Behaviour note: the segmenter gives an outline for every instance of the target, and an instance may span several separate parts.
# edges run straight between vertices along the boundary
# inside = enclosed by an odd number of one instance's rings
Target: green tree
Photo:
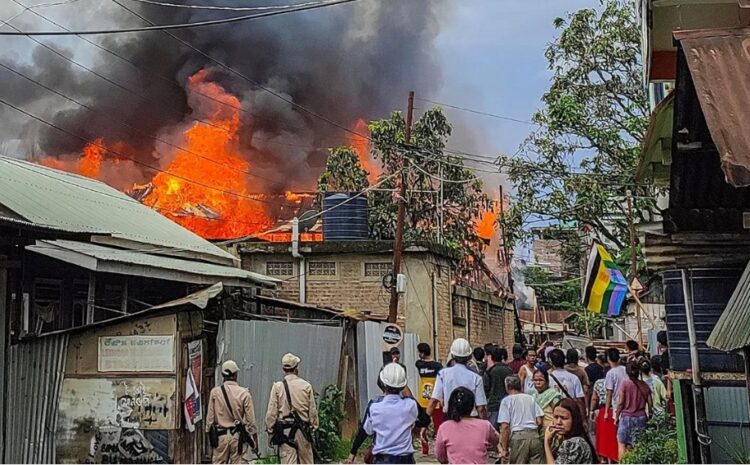
[[[357,154],[352,147],[341,146],[329,149],[329,155],[326,162],[326,169],[320,177],[318,183],[318,193],[322,194],[326,192],[357,192],[366,189],[369,185],[367,177],[369,173],[362,168]]]
[[[410,145],[405,144],[405,120],[400,112],[395,112],[387,119],[373,121],[369,124],[372,154],[382,165],[378,189],[368,192],[370,235],[376,239],[394,239],[397,209],[394,192],[400,183],[400,168],[404,165],[408,190],[406,200],[405,239],[438,242],[440,213],[444,214],[440,239],[444,244],[466,255],[481,253],[482,246],[473,226],[491,204],[482,190],[482,182],[468,169],[464,167],[462,158],[445,152],[446,143],[452,129],[441,109],[435,108],[426,111],[413,125]],[[367,172],[363,170],[356,153],[348,146],[331,150],[325,171],[319,179],[318,192],[335,191],[358,191],[367,188]],[[440,203],[440,179],[443,179],[443,203]]]
[[[533,121],[540,126],[523,142],[519,155],[499,157],[498,162],[515,186],[516,196],[503,222],[508,240],[512,242],[528,240],[528,232],[523,229],[530,221],[573,222],[581,229],[616,246],[615,254],[628,246],[627,210],[625,200],[627,189],[635,193],[635,210],[639,220],[651,220],[657,211],[652,188],[635,185],[635,171],[640,144],[647,124],[648,106],[642,83],[642,67],[640,53],[640,30],[632,2],[625,0],[602,0],[599,8],[586,8],[555,20],[554,24],[560,31],[559,37],[547,47],[545,55],[553,75],[551,87],[542,97],[543,107],[534,114]]]
[[[555,280],[547,270],[541,267],[529,266],[523,271],[525,284],[530,287],[534,288],[538,305],[545,308],[559,310],[575,311],[581,309],[581,284],[580,280]]]
[[[406,180],[407,186],[405,236],[407,240],[421,240],[438,241],[439,215],[443,214],[442,240],[444,244],[467,255],[480,253],[481,243],[473,226],[489,206],[490,202],[482,190],[482,183],[471,170],[464,167],[462,158],[445,152],[446,144],[452,129],[441,108],[433,108],[425,112],[413,125],[409,147],[405,146],[405,120],[400,112],[395,112],[387,119],[370,122],[369,127],[371,133],[373,156],[380,161],[383,168],[380,180],[386,179],[380,186],[384,189],[396,189],[399,176],[391,176],[400,170],[402,164],[406,166]],[[390,191],[377,191],[370,194],[371,228],[374,238],[393,238],[395,231],[397,206]],[[443,202],[439,203],[442,178]]]

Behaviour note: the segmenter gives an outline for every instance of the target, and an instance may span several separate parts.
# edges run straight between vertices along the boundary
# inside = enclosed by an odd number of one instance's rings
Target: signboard
[[[174,336],[105,336],[99,337],[98,358],[98,371],[103,372],[174,372],[175,368],[174,345]]]
[[[639,296],[645,289],[645,287],[638,278],[639,277],[633,277],[630,283],[630,288],[631,292],[632,292]]]
[[[383,339],[384,343],[387,347],[391,347],[396,346],[400,343],[403,337],[403,333],[400,327],[394,324],[389,324],[384,327],[383,333]]]
[[[189,431],[194,431],[196,423],[202,419],[201,396],[202,372],[202,340],[196,340],[188,343],[187,347],[188,351],[189,365],[186,378],[184,407],[186,422],[186,426]]]

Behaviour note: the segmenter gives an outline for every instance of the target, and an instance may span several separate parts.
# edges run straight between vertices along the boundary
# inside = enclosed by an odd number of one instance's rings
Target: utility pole
[[[510,255],[507,245],[504,228],[502,231],[502,248],[507,275],[509,291],[513,298],[514,318],[516,325],[516,342],[523,344],[525,343],[523,334],[523,330],[518,313],[517,302],[514,293],[514,284],[512,276],[512,260],[510,259]],[[504,219],[504,203],[503,186],[499,184],[500,210],[500,218]]]
[[[397,287],[398,276],[400,273],[403,248],[403,243],[407,189],[406,162],[406,154],[402,152],[401,169],[401,183],[399,192],[396,231],[395,235],[392,278],[388,322],[393,323],[397,322],[397,317],[399,301],[399,295]],[[405,134],[405,144],[408,146],[411,140],[411,132],[414,104],[414,91],[409,92]]]
[[[626,193],[628,212],[628,217],[630,238],[631,260],[631,276],[630,281],[628,284],[630,291],[636,298],[636,311],[637,327],[639,342],[639,344],[643,349],[644,345],[644,341],[642,329],[641,314],[641,307],[636,294],[636,290],[632,289],[632,283],[634,283],[637,278],[637,262],[636,239],[635,225],[633,207],[633,198],[632,193],[629,189]]]

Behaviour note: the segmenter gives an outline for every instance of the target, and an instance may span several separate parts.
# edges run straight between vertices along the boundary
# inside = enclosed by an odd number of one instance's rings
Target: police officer
[[[240,447],[238,427],[243,426],[251,437],[253,441],[253,447],[257,450],[257,429],[252,398],[248,389],[237,385],[237,376],[239,369],[235,361],[229,360],[223,363],[222,368],[223,384],[212,389],[209,397],[206,424],[207,432],[215,425],[218,431],[219,438],[218,445],[214,450],[212,460],[214,464],[225,463],[242,463],[242,452]],[[228,400],[231,405],[226,405]]]
[[[300,358],[293,354],[288,353],[282,357],[283,381],[274,383],[270,395],[265,421],[267,431],[272,432],[277,420],[290,417],[293,411],[302,424],[290,431],[296,431],[288,443],[279,445],[279,454],[281,463],[286,464],[298,463],[303,464],[314,464],[314,455],[311,436],[319,425],[318,413],[312,386],[306,381],[298,376],[298,370]]]
[[[384,367],[380,373],[379,378],[384,387],[385,396],[369,405],[369,413],[363,425],[364,431],[369,435],[375,437],[372,451],[375,457],[375,464],[415,464],[412,440],[412,429],[418,420],[418,403],[413,397],[404,397],[400,394],[407,383],[406,371],[399,363],[390,363]],[[426,424],[417,425],[424,428],[430,423],[428,419]]]

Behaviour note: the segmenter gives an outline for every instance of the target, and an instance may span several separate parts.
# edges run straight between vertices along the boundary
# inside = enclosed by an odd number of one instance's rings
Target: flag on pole
[[[627,282],[610,255],[600,243],[594,243],[591,250],[588,263],[583,298],[583,304],[590,312],[604,314],[611,316],[618,316],[628,291]]]

